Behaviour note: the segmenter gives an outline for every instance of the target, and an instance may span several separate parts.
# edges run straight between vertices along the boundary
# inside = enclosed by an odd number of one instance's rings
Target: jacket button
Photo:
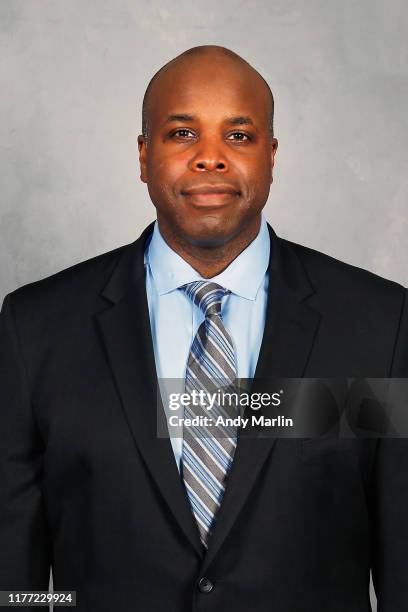
[[[210,579],[206,577],[201,577],[198,583],[198,586],[199,590],[203,593],[208,593],[212,591],[214,587],[214,585]]]

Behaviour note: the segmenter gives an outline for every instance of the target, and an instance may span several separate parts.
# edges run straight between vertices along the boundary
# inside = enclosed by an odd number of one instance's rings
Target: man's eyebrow
[[[253,125],[253,120],[248,116],[235,116],[231,117],[227,117],[225,121],[230,124],[233,125]]]
[[[253,125],[254,123],[250,116],[233,116],[231,117],[227,117],[224,121],[231,125]],[[177,114],[172,114],[167,117],[165,123],[173,122],[190,122],[195,120],[195,116],[185,113],[181,113]]]
[[[173,114],[168,116],[166,120],[166,123],[173,122],[178,122],[193,121],[194,117],[191,115],[183,113],[179,114]]]

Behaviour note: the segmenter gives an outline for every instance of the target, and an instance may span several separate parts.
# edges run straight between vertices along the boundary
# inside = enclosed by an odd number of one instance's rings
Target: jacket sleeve
[[[13,294],[8,294],[4,300],[0,316],[0,590],[20,590],[25,589],[48,590],[51,554],[43,503],[42,490],[42,467],[43,445],[33,417],[27,374],[23,353],[13,312]]]
[[[377,597],[377,612],[402,612],[408,610],[408,438],[391,438],[378,440],[374,477],[373,547],[372,570],[373,582]],[[408,297],[405,291],[405,302],[402,312],[390,376],[399,380],[394,382],[400,386],[402,397],[406,399],[406,410],[408,410]]]

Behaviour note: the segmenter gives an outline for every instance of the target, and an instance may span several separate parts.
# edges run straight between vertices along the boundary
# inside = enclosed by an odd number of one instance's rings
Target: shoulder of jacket
[[[403,297],[406,290],[401,284],[385,278],[365,269],[342,261],[334,257],[306,246],[280,238],[283,249],[291,249],[297,256],[315,289],[331,291],[336,290],[351,291],[359,293],[364,293]]]
[[[66,301],[85,299],[89,296],[99,292],[102,288],[104,279],[109,277],[125,250],[130,248],[133,242],[74,264],[66,268],[41,279],[22,285],[7,295],[18,310],[22,310],[45,307],[49,309],[57,308]]]

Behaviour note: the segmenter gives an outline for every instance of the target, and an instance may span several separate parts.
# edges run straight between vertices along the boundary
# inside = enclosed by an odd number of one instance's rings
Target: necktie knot
[[[229,291],[216,283],[209,281],[197,281],[186,284],[180,287],[180,290],[184,291],[189,298],[200,308],[206,318],[211,315],[221,315],[221,305],[222,299]]]

